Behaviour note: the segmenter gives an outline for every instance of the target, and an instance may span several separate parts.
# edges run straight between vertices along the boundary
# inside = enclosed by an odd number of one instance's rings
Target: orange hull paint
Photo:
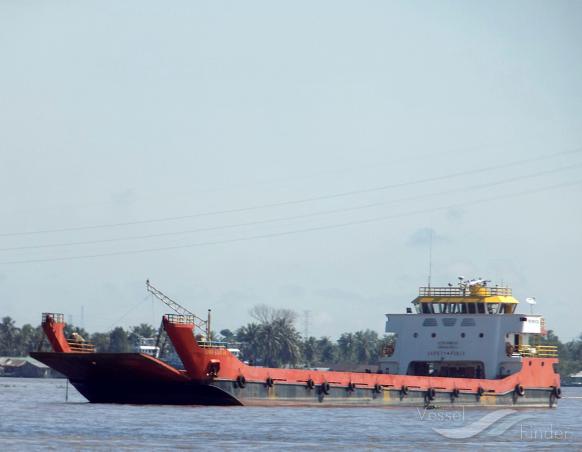
[[[523,358],[523,368],[513,375],[497,380],[361,373],[254,367],[244,364],[225,348],[201,347],[194,338],[192,324],[171,322],[164,316],[164,326],[186,369],[181,371],[151,356],[138,353],[72,353],[63,334],[63,324],[48,316],[43,328],[54,350],[52,353],[35,353],[31,355],[64,374],[89,401],[99,403],[236,405],[341,406],[372,406],[393,405],[426,406],[431,403],[452,403],[470,406],[496,404],[531,406],[554,406],[559,395],[560,377],[554,371],[557,358]],[[522,385],[524,394],[519,395],[515,389]]]
[[[560,387],[560,377],[554,370],[554,365],[559,361],[555,358],[523,358],[523,368],[515,374],[496,380],[461,378],[362,373],[255,367],[246,365],[224,348],[203,348],[198,345],[192,333],[193,324],[173,324],[164,317],[164,326],[191,379],[200,382],[210,382],[214,379],[235,381],[242,376],[248,382],[259,382],[264,383],[271,378],[275,383],[298,384],[304,385],[311,379],[316,386],[327,382],[332,386],[346,387],[351,384],[359,388],[373,388],[379,386],[398,389],[405,386],[411,389],[425,390],[432,388],[440,392],[451,392],[456,389],[462,392],[477,393],[480,389],[488,393],[505,394],[513,391],[518,384],[527,389],[548,389]],[[219,363],[219,369],[215,376],[212,375],[212,363]]]

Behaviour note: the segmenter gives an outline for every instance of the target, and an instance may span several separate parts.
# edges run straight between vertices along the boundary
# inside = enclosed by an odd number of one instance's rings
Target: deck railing
[[[503,287],[481,287],[477,293],[472,292],[470,288],[450,287],[420,287],[419,292],[419,296],[442,297],[459,297],[490,296],[511,296],[512,292],[511,288]]]
[[[71,349],[71,352],[80,353],[91,353],[95,352],[95,345],[91,343],[84,342],[80,342],[73,340],[67,340],[68,344],[70,349]]]
[[[202,340],[198,340],[197,342],[199,347],[204,348],[222,348],[226,349],[231,348],[240,348],[242,344],[243,343],[237,342],[214,341]]]
[[[534,345],[536,346],[528,345],[519,345],[517,352],[520,356],[525,357],[558,357],[558,350],[557,346],[543,345]]]
[[[177,324],[194,324],[194,316],[192,315],[167,314],[166,314],[165,317],[167,318],[170,323]]]
[[[49,319],[51,319],[56,323],[64,323],[64,315],[61,313],[42,313],[42,324],[46,324],[47,323]]]

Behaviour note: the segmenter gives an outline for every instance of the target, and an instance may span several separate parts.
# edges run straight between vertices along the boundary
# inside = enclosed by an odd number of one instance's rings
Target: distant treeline
[[[292,310],[276,309],[260,304],[250,311],[253,321],[235,330],[223,329],[218,333],[212,332],[211,340],[231,343],[241,350],[242,358],[256,365],[271,366],[292,366],[329,367],[339,363],[349,365],[372,365],[378,362],[382,349],[391,342],[391,337],[380,337],[376,332],[369,330],[342,333],[336,341],[328,337],[303,337],[295,327],[296,315]],[[68,338],[74,331],[81,335],[85,340],[94,344],[98,352],[128,352],[136,350],[140,338],[154,338],[160,333],[159,329],[147,324],[141,324],[127,329],[117,327],[108,332],[91,334],[81,328],[66,324],[65,333]],[[0,356],[25,356],[31,351],[51,349],[40,326],[34,327],[28,324],[18,328],[10,317],[4,317],[0,325]],[[550,330],[542,342],[546,345],[554,345],[558,346],[560,361],[559,370],[563,377],[582,370],[582,336],[565,344]],[[162,331],[159,344],[162,349],[162,357],[172,354],[174,350]]]

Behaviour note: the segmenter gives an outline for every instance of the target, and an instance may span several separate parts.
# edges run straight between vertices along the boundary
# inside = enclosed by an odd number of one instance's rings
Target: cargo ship
[[[227,344],[208,341],[202,333],[210,331],[210,317],[204,322],[148,284],[148,289],[178,313],[164,315],[161,323],[184,367],[180,369],[170,365],[150,353],[99,353],[89,344],[65,338],[63,314],[43,313],[42,327],[54,351],[30,353],[33,357],[65,375],[71,384],[91,403],[297,406],[407,406],[436,407],[448,405],[481,406],[556,407],[561,394],[556,346],[541,345],[545,330],[544,318],[540,315],[516,313],[517,301],[508,287],[490,286],[489,281],[460,279],[459,284],[442,287],[421,287],[417,296],[403,314],[386,314],[385,330],[394,340],[380,352],[378,372],[374,373],[325,370],[257,367],[244,362]]]

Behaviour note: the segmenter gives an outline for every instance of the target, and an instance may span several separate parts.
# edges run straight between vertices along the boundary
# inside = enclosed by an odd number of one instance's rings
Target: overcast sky
[[[299,2],[154,2],[142,1],[5,1],[0,3],[0,316],[10,315],[19,323],[39,323],[42,311],[62,312],[92,331],[147,322],[158,324],[165,309],[145,294],[145,278],[199,314],[213,308],[215,329],[236,328],[250,320],[248,310],[258,302],[296,310],[300,315],[298,327],[304,332],[304,311],[309,311],[308,334],[320,336],[367,328],[383,332],[386,312],[403,312],[427,280],[430,235],[433,239],[432,283],[445,284],[459,276],[488,278],[512,286],[517,298],[537,297],[536,309],[564,340],[581,334],[582,174],[582,1],[447,2]]]

